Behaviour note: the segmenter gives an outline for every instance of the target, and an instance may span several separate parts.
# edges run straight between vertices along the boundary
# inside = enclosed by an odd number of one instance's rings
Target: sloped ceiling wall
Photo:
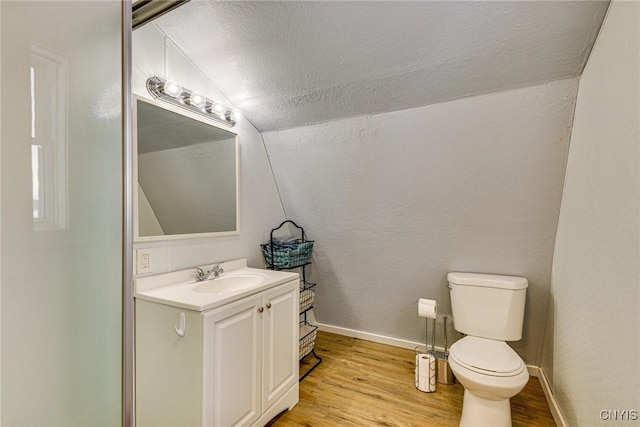
[[[547,329],[554,345],[545,348],[544,374],[553,373],[553,393],[569,426],[636,425],[640,403],[640,171],[640,2],[613,1],[591,56],[580,81],[566,182],[559,222],[554,257],[551,317],[556,324]],[[596,342],[598,348],[611,349],[611,362],[604,370],[600,352],[593,350]]]
[[[317,283],[316,317],[321,323],[420,342],[424,340],[425,320],[418,317],[415,302],[421,297],[438,299],[441,313],[451,313],[445,274],[450,271],[480,272],[523,276],[530,279],[523,340],[512,345],[528,364],[537,364],[537,354],[544,330],[550,282],[551,261],[578,80],[568,79],[533,87],[474,97],[430,106],[263,134],[287,216],[304,227],[309,237],[317,240],[312,276]]]
[[[522,87],[580,75],[608,6],[608,1],[291,1],[192,1],[160,19],[157,24],[260,131],[281,130],[351,116],[392,111],[437,103],[472,95]]]

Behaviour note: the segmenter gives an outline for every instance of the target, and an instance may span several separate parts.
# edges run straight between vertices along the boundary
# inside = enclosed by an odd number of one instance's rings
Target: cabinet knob
[[[264,309],[263,307],[259,307],[258,310],[259,313],[261,313],[265,310]]]
[[[270,309],[272,305],[271,304],[270,302],[266,304],[267,309]]]

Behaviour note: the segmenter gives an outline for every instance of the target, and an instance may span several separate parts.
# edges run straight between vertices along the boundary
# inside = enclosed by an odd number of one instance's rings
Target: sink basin
[[[207,281],[195,286],[194,291],[205,293],[216,293],[220,294],[242,290],[258,285],[264,281],[267,277],[256,274],[240,274],[238,275],[233,275],[223,276],[213,279]]]

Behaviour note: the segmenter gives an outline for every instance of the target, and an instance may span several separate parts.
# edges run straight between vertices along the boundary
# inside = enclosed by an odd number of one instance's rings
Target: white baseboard
[[[336,326],[319,323],[317,323],[318,328],[322,331],[370,341],[393,346],[413,350],[418,346],[424,346],[425,343],[416,342],[377,334],[360,331]],[[539,373],[539,367],[532,365],[526,365],[530,376],[538,377]],[[444,348],[437,346],[434,348],[439,352],[443,352]]]
[[[568,425],[561,412],[559,406],[551,389],[550,385],[542,368],[540,368],[538,377],[550,409],[552,415],[557,426],[560,427],[567,427]]]
[[[413,350],[418,346],[424,346],[425,342],[416,342],[367,332],[319,323],[316,324],[322,332],[323,331],[336,334],[365,340],[379,343]],[[443,351],[443,348],[436,346],[436,351]]]

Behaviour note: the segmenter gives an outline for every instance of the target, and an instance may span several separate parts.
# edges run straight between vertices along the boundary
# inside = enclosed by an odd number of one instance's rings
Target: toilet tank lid
[[[515,276],[511,276],[487,274],[473,273],[450,272],[447,276],[448,282],[454,284],[458,285],[475,286],[496,288],[514,290],[526,289],[528,286],[528,281],[526,278]]]

